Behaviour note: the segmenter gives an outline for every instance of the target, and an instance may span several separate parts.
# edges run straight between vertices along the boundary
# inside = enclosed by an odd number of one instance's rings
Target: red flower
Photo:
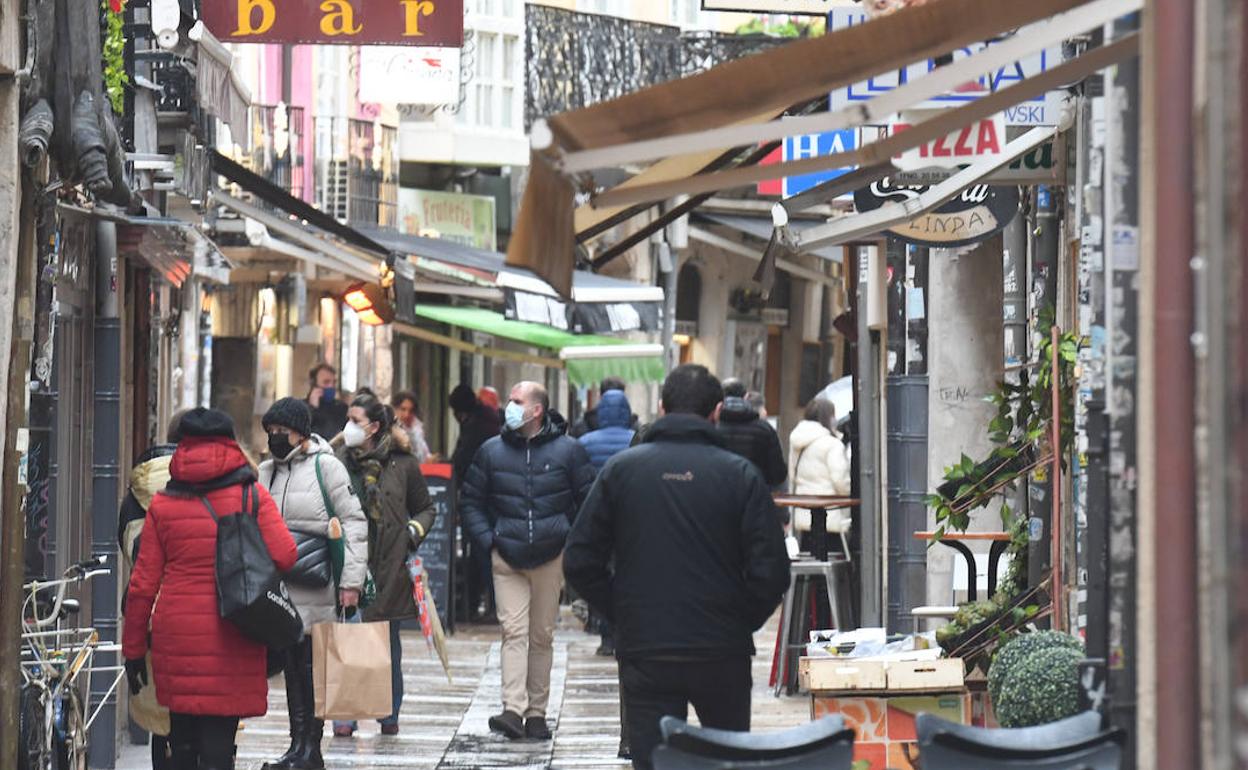
[[[124,7],[124,0],[109,0],[109,6],[112,12],[118,14],[122,12]]]

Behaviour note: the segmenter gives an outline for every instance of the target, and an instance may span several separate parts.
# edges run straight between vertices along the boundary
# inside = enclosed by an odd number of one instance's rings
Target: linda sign
[[[242,43],[397,45],[460,47],[463,40],[463,0],[296,0],[202,0],[202,19],[210,31],[223,42]]]
[[[976,185],[967,188],[954,198],[938,207],[888,231],[893,235],[912,244],[940,248],[949,248],[971,245],[985,240],[1003,229],[1017,214],[1020,201],[1019,189],[1015,186]],[[871,211],[892,202],[904,202],[918,197],[929,188],[925,185],[909,185],[896,183],[890,178],[885,178],[855,192],[855,209],[860,212]]]

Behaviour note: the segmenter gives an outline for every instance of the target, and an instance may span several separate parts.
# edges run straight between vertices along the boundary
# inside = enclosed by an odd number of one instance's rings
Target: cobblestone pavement
[[[329,770],[403,768],[436,770],[470,768],[530,768],[534,770],[592,770],[630,767],[628,762],[618,759],[618,686],[615,661],[595,656],[599,638],[580,632],[580,623],[565,611],[557,635],[549,719],[556,732],[554,742],[512,742],[489,733],[485,720],[500,709],[498,627],[477,626],[460,629],[450,640],[451,683],[418,634],[405,635],[403,660],[406,689],[398,736],[382,737],[376,723],[363,723],[354,739],[330,738],[325,739],[325,761]],[[263,763],[281,754],[289,743],[285,698],[279,678],[271,683],[268,715],[246,720],[239,737],[238,770],[259,770]],[[804,698],[775,699],[767,687],[771,648],[775,635],[774,622],[758,635],[757,644],[761,654],[755,659],[754,729],[765,731],[796,725],[809,719],[809,706]],[[126,746],[117,770],[146,770],[149,766],[147,748]]]

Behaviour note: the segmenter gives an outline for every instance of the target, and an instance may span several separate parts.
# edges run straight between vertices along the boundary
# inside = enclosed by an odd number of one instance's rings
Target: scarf
[[[378,522],[382,517],[380,479],[386,460],[390,457],[392,446],[392,435],[388,433],[378,439],[373,447],[357,447],[349,449],[349,455],[362,487],[362,500],[364,511],[371,521]]]

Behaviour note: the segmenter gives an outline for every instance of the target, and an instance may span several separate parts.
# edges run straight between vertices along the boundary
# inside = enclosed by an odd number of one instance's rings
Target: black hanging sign
[[[1003,229],[1018,214],[1020,195],[1018,186],[990,185],[972,185],[942,205],[886,232],[911,244],[940,248],[950,248],[971,245],[985,240]],[[928,190],[929,186],[897,183],[889,176],[854,193],[855,208],[860,213],[875,210],[889,203],[902,202],[917,198]]]
[[[448,464],[422,464],[421,469],[429,492],[438,512],[433,527],[419,547],[418,554],[422,558],[427,578],[427,588],[434,599],[443,625],[449,631],[453,625],[453,584],[455,577],[454,555],[456,551],[456,535],[458,528],[455,520],[454,497],[454,488],[451,480],[452,466]]]

